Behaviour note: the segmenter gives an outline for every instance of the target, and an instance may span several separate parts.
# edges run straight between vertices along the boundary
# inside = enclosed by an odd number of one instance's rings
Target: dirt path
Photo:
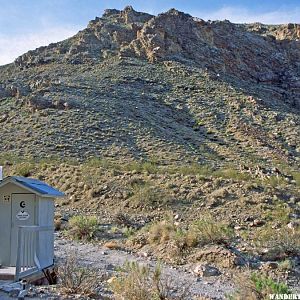
[[[115,269],[123,265],[127,261],[136,261],[143,264],[147,264],[153,267],[158,263],[154,259],[147,258],[137,254],[131,254],[124,251],[116,250],[111,250],[97,245],[80,243],[67,240],[57,237],[55,243],[55,255],[58,261],[64,258],[72,253],[76,252],[79,258],[80,263],[91,266],[109,274],[113,277],[116,273]],[[162,267],[164,271],[164,275],[171,279],[178,286],[183,286],[183,284],[189,287],[193,297],[191,299],[195,296],[201,295],[209,297],[213,299],[225,299],[225,295],[233,291],[233,285],[222,276],[216,276],[200,278],[188,270],[186,266],[182,266],[176,269],[163,263]]]

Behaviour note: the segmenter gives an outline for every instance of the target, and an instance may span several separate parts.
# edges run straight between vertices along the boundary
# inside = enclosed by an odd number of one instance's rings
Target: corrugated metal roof
[[[63,193],[58,190],[39,180],[30,178],[15,176],[9,177],[25,187],[30,188],[30,189],[35,191],[40,194],[47,196],[62,197],[64,196],[64,193]]]

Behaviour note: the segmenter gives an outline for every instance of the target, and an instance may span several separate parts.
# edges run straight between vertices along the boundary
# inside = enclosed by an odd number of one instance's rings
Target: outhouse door
[[[12,194],[11,208],[12,212],[11,217],[12,218],[11,223],[11,257],[10,261],[12,267],[16,265],[17,256],[18,238],[18,230],[19,226],[26,226],[35,225],[35,206],[36,208],[35,202],[36,202],[34,194]]]

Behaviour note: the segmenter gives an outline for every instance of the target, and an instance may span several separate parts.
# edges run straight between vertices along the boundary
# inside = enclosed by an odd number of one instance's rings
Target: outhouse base
[[[16,268],[14,267],[1,267],[0,270],[0,280],[14,280],[15,278]]]
[[[54,266],[51,266],[45,269],[44,268],[44,272],[40,271],[38,271],[22,278],[23,279],[25,279],[28,283],[35,284],[40,284],[42,283],[47,284],[49,280],[49,279],[46,278],[45,274],[53,274],[54,270]],[[8,267],[2,266],[0,269],[0,281],[15,281],[16,268],[14,267]]]

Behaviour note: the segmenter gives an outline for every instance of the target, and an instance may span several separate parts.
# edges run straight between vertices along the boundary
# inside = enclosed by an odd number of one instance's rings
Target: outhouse
[[[6,268],[14,271],[15,278],[20,279],[24,275],[45,269],[53,264],[54,254],[54,199],[57,197],[64,197],[63,193],[43,182],[36,179],[15,176],[7,177],[0,181],[0,271]]]

